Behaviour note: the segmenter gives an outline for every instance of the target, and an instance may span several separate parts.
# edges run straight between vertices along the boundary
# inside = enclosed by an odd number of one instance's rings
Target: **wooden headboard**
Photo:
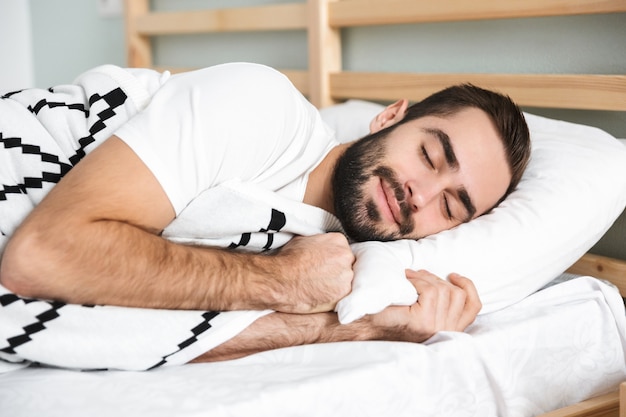
[[[277,31],[301,29],[307,31],[309,68],[305,71],[294,71],[287,68],[281,69],[304,94],[318,107],[324,107],[347,98],[357,98],[373,100],[392,100],[403,97],[413,100],[419,100],[437,90],[458,82],[469,82],[506,93],[522,106],[625,111],[626,107],[626,75],[584,74],[483,74],[451,73],[441,74],[348,72],[342,70],[341,28],[407,23],[416,23],[590,14],[626,12],[626,0],[535,0],[513,1],[479,0],[469,2],[462,0],[431,1],[421,0],[309,0],[305,3],[281,4],[239,8],[170,12],[152,12],[149,7],[149,0],[126,0],[126,23],[129,66],[153,67],[151,40],[154,36],[197,33]],[[181,71],[190,69],[165,66],[172,71]]]
[[[521,106],[557,108],[626,111],[626,74],[520,74],[359,72],[342,70],[342,29],[347,28],[406,23],[422,23],[496,19],[522,17],[539,17],[626,12],[626,0],[521,0],[515,1],[477,0],[470,2],[463,0],[309,0],[305,2],[273,4],[253,7],[183,11],[158,12],[150,10],[150,0],[126,0],[127,60],[131,67],[149,67],[177,72],[193,69],[169,65],[154,66],[152,40],[156,36],[210,33],[280,31],[302,30],[307,32],[308,70],[280,68],[313,104],[321,108],[349,98],[384,101],[393,100],[402,97],[415,101],[452,84],[468,82],[508,94]],[[573,272],[610,278],[620,286],[622,293],[626,295],[626,262],[595,255],[587,255],[572,268]]]

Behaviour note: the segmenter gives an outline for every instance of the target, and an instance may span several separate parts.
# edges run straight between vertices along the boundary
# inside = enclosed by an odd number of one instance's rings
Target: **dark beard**
[[[393,170],[382,164],[385,150],[384,145],[387,130],[382,131],[368,136],[352,144],[338,160],[334,170],[332,182],[335,214],[340,221],[345,232],[352,241],[367,241],[372,240],[385,241],[401,239],[405,235],[413,231],[414,227],[410,214],[411,210],[405,199],[405,194],[403,188],[395,176]],[[394,191],[395,196],[400,205],[402,218],[400,229],[396,232],[387,232],[379,230],[377,226],[381,219],[380,212],[371,198],[364,195],[364,185],[374,176],[379,177],[386,181]]]

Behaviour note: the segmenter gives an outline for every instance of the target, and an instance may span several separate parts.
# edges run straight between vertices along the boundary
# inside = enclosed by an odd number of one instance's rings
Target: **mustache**
[[[386,166],[378,166],[373,170],[373,174],[383,179],[389,184],[400,207],[400,214],[402,218],[400,222],[400,232],[403,234],[408,234],[414,229],[414,223],[411,214],[411,208],[406,198],[406,193],[392,169]]]

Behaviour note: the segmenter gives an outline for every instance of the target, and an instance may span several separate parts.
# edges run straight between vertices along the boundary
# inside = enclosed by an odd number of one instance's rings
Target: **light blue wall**
[[[22,0],[1,0],[0,5],[0,57],[2,57],[2,65],[0,65],[0,91],[7,91],[24,88],[32,87],[34,83],[33,61],[31,32],[31,24],[29,3]]]
[[[55,85],[70,82],[79,74],[85,70],[106,63],[125,65],[124,27],[122,17],[106,18],[99,16],[96,0],[30,0],[33,32],[33,44],[35,75],[35,86],[45,88]]]

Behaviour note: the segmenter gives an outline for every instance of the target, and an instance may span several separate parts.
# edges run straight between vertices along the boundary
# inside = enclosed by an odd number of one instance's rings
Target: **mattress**
[[[479,316],[466,332],[442,332],[423,344],[395,342],[348,342],[302,346],[270,351],[231,361],[162,368],[144,372],[114,371],[82,372],[33,366],[0,375],[0,405],[3,416],[110,416],[119,414],[137,416],[333,416],[531,416],[608,392],[626,378],[626,319],[623,302],[616,289],[594,278],[578,277],[551,286],[505,309]]]

